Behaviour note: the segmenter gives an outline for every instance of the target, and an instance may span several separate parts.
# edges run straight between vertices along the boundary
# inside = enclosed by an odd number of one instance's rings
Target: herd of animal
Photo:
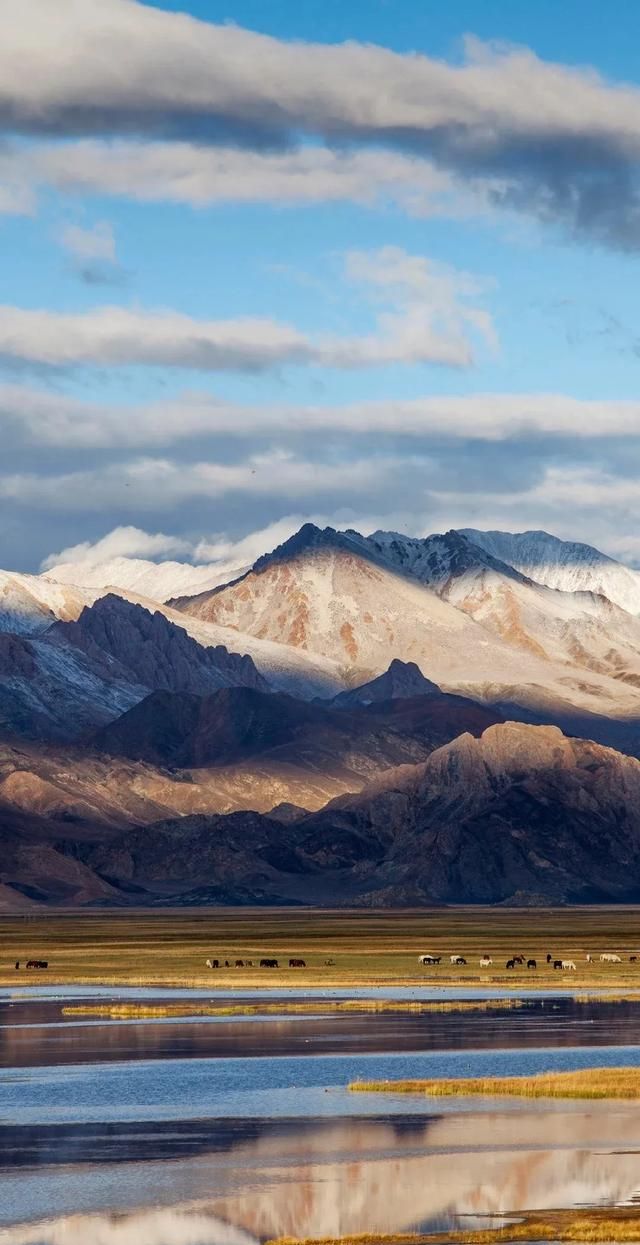
[[[524,955],[515,955],[506,960],[505,967],[508,971],[525,965],[528,970],[536,970],[538,966],[537,960],[533,958],[525,959]],[[554,958],[552,954],[546,953],[546,965],[552,965],[554,970],[577,971],[576,961],[570,959]],[[444,957],[426,953],[419,956],[419,964],[423,966],[432,966],[439,965]],[[600,963],[622,963],[622,957],[616,953],[606,952],[599,955]],[[467,959],[459,954],[453,954],[449,956],[449,963],[454,966],[467,966]],[[493,965],[493,958],[486,954],[479,958],[479,967],[487,968]],[[590,954],[586,954],[585,959],[587,963],[594,963],[594,957]],[[634,954],[629,956],[629,963],[637,962],[638,956]]]
[[[229,968],[253,968],[253,960],[248,960],[236,959],[232,965],[230,961],[211,958],[206,960],[206,967],[210,969]],[[259,962],[259,968],[279,968],[279,961],[274,958],[262,958]],[[298,958],[290,958],[288,962],[289,968],[306,968],[306,964],[305,960]],[[333,961],[326,960],[324,964],[328,965],[333,964]]]

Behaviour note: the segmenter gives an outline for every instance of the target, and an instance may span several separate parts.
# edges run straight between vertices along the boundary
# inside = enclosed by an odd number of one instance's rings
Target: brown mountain
[[[466,733],[433,753],[426,762],[384,774],[358,795],[337,798],[319,812],[283,821],[250,813],[237,813],[230,817],[190,817],[136,829],[107,844],[82,846],[75,856],[111,887],[142,887],[150,898],[196,902],[250,900],[356,904],[626,902],[640,898],[640,762],[585,740],[568,739],[557,729],[505,723],[489,727],[479,739]]]

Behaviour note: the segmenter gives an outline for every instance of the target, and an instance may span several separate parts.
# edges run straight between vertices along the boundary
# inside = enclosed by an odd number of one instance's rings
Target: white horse
[[[620,956],[614,953],[602,953],[600,956],[600,961],[610,963],[621,963],[622,961]]]
[[[491,957],[487,956],[482,956],[479,962],[480,968],[485,968],[492,965],[493,961]]]
[[[569,970],[576,971],[576,963],[572,960],[562,960],[561,966],[563,970]]]

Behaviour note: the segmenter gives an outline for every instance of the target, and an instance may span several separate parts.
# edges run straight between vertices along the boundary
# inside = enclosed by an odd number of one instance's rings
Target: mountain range
[[[223,584],[220,569],[122,558],[97,566],[67,563],[40,576],[0,571],[0,906],[11,908],[40,904],[279,902],[318,903],[577,902],[630,900],[640,888],[640,573],[589,547],[540,532],[513,533],[454,530],[422,539],[380,530],[368,536],[305,524],[295,535]]]

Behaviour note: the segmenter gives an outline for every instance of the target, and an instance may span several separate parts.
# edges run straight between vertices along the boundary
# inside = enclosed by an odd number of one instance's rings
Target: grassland
[[[460,1013],[509,1009],[523,1006],[522,1000],[510,998],[494,1000],[459,1000],[442,1002],[376,999],[297,1001],[287,1000],[286,1013],[297,1015],[379,1013]],[[143,1019],[194,1016],[214,1016],[228,1017],[261,1014],[282,1014],[283,1003],[244,1003],[225,1005],[186,1002],[158,1005],[136,1004],[93,1004],[66,1006],[61,1008],[62,1015],[69,1016],[136,1020]]]
[[[354,1092],[375,1092],[401,1094],[421,1094],[438,1097],[457,1096],[507,1096],[533,1098],[592,1099],[640,1099],[640,1068],[619,1067],[615,1068],[594,1068],[563,1072],[542,1073],[527,1077],[522,1076],[504,1077],[410,1080],[400,1081],[358,1081],[350,1084],[349,1089]]]
[[[629,955],[640,953],[640,911],[636,908],[522,910],[469,908],[398,911],[359,911],[235,909],[141,912],[46,912],[0,918],[0,983],[14,987],[37,983],[218,987],[223,989],[295,986],[308,988],[405,985],[480,986],[512,990],[516,994],[526,988],[610,989],[627,993],[640,988],[640,962],[629,964]],[[207,970],[204,962],[210,957],[229,961],[253,959],[255,968]],[[518,953],[537,960],[538,970],[505,970],[506,960]],[[617,951],[623,958],[622,964],[585,963],[586,953],[598,956],[602,950]],[[575,960],[578,972],[555,971],[545,963],[547,955]],[[49,960],[48,972],[24,972],[28,957]],[[421,952],[443,956],[440,966],[422,968],[417,962]],[[259,969],[258,962],[263,957],[278,958],[280,969]],[[458,953],[466,958],[467,966],[451,967],[448,955]],[[288,957],[305,959],[305,969],[288,969]],[[485,951],[493,957],[493,965],[481,970],[478,961]],[[17,973],[13,966],[18,959],[24,967]]]
[[[265,1245],[500,1245],[511,1241],[614,1242],[640,1242],[640,1211],[637,1206],[619,1207],[608,1207],[580,1210],[552,1210],[541,1212],[528,1212],[504,1227],[472,1230],[458,1229],[454,1231],[429,1235],[407,1234],[388,1235],[366,1234],[336,1238],[303,1239],[281,1238],[277,1241],[270,1241]]]

